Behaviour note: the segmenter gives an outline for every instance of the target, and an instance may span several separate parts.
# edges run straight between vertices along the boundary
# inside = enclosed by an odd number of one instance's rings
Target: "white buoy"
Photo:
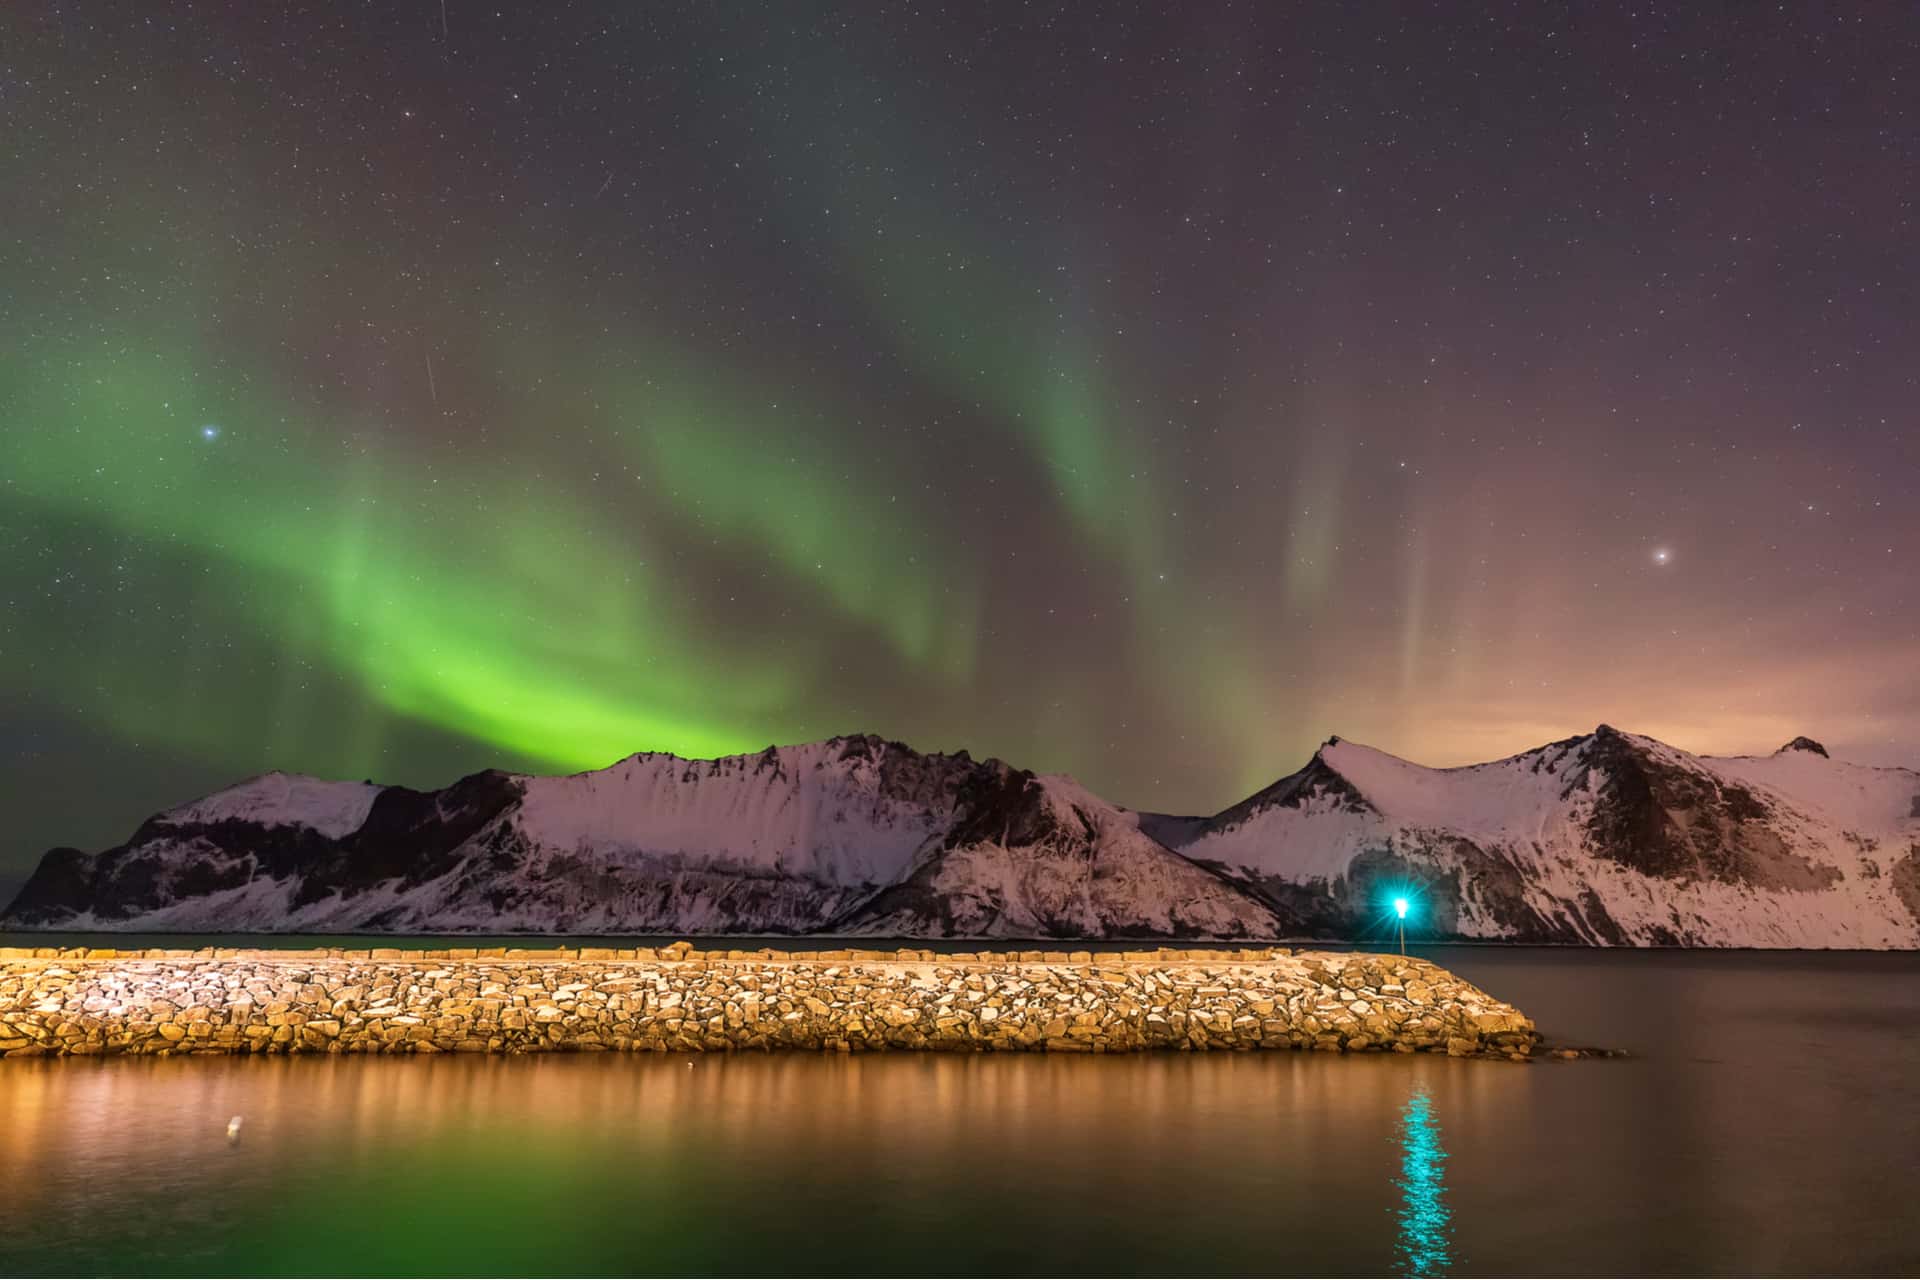
[[[233,1145],[238,1143],[243,1123],[243,1116],[235,1115],[228,1122],[226,1131],[229,1144]]]

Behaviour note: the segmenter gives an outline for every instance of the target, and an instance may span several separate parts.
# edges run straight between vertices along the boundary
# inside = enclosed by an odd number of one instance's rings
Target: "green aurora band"
[[[280,400],[238,401],[231,385],[208,389],[190,357],[122,353],[93,362],[41,359],[33,366],[65,370],[68,377],[7,388],[28,431],[8,433],[7,466],[14,493],[101,534],[165,545],[238,589],[203,595],[204,627],[245,628],[298,660],[343,677],[386,709],[551,765],[587,768],[652,745],[701,754],[741,750],[762,741],[804,673],[804,647],[790,667],[727,663],[726,645],[686,633],[686,607],[648,566],[644,548],[587,518],[571,496],[488,468],[425,466],[401,445],[369,443],[321,455],[319,433],[288,424]],[[163,681],[147,696],[117,687],[92,712],[146,736],[205,737],[207,717],[174,700],[192,691]],[[225,424],[204,449],[162,406],[223,402]],[[64,686],[86,688],[86,670],[114,669],[103,657],[70,650]],[[726,668],[728,677],[695,690],[684,674],[703,663]]]

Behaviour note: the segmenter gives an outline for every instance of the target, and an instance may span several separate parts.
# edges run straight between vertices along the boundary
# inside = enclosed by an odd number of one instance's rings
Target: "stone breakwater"
[[[1392,954],[1172,949],[1109,953],[1024,951],[1003,953],[698,951],[685,942],[659,949],[261,950],[151,951],[0,949],[0,1056],[607,1051],[908,1050],[1102,1052],[1281,1049],[1528,1058],[1540,1044],[1530,1019],[1433,963]]]

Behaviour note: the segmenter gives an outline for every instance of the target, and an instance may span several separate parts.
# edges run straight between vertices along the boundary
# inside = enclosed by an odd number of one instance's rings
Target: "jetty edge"
[[[1424,958],[1382,953],[1170,947],[1126,951],[700,950],[686,940],[659,948],[225,949],[0,948],[0,1057],[149,1055],[529,1053],[533,1052],[1014,1051],[1081,1053],[1236,1050],[1428,1053],[1525,1061],[1546,1049],[1530,1017]]]

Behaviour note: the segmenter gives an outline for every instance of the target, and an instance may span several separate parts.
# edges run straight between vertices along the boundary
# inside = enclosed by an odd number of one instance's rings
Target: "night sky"
[[[1768,751],[1801,732],[1858,761],[1920,763],[1920,237],[1920,21],[1907,3],[1766,7],[1290,5],[894,4],[52,3],[15,0],[0,23],[0,892],[52,844],[108,845],[154,810],[268,767],[432,786],[485,766],[578,770],[645,748],[707,756],[861,730],[1073,774],[1120,804],[1211,811],[1296,766],[1331,732],[1437,765],[1482,760],[1611,723],[1700,751]]]

